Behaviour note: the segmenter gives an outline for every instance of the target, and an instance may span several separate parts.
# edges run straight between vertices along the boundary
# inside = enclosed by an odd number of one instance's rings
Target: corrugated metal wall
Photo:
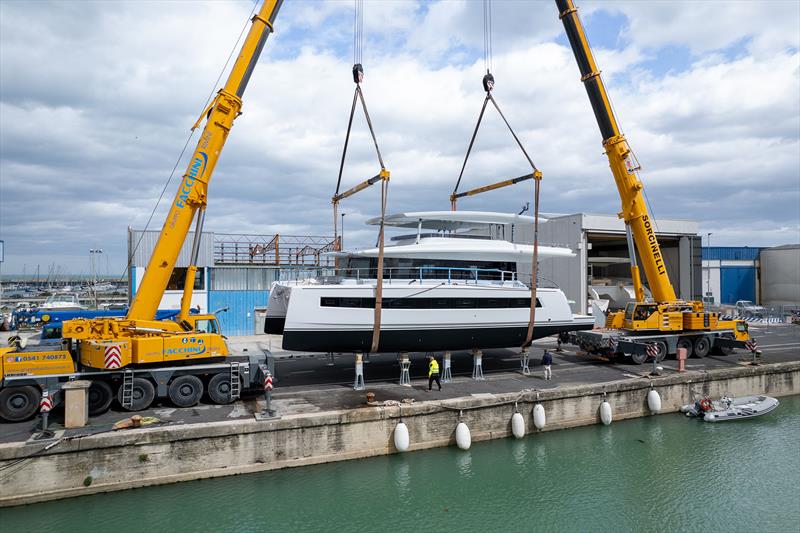
[[[227,306],[228,311],[217,314],[223,334],[231,336],[242,335],[251,335],[264,332],[255,332],[254,324],[255,320],[255,308],[267,306],[269,291],[225,290],[226,291],[210,291],[209,296],[209,308],[212,312]]]
[[[132,266],[146,267],[160,235],[160,231],[150,230],[144,231],[128,228],[128,254],[133,256]],[[213,246],[214,238],[213,233],[203,233],[196,267],[204,267],[213,266],[214,262]],[[190,232],[183,245],[175,267],[188,267],[195,232]]]
[[[255,309],[267,307],[270,284],[278,278],[279,270],[275,268],[253,267],[217,267],[210,270],[209,308],[212,312],[218,309],[227,307],[228,311],[217,315],[224,335],[250,335],[263,333],[256,330],[254,325],[256,321]]]
[[[787,245],[763,250],[760,257],[761,263],[761,298],[763,303],[770,306],[787,305],[800,306],[800,245]]]
[[[758,259],[761,248],[756,247],[702,247],[702,260],[747,260],[752,261]]]
[[[211,270],[211,290],[253,290],[258,291],[269,290],[271,283],[278,279],[279,269],[275,268],[257,267],[216,267]]]

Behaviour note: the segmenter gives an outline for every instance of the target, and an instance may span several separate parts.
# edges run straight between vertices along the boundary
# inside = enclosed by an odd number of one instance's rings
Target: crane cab
[[[626,306],[622,323],[622,328],[637,331],[679,331],[683,329],[683,311],[680,309],[674,309],[667,305],[648,302],[629,302]]]

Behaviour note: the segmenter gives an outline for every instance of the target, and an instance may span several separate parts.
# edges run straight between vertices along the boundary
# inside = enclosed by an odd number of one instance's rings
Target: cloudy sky
[[[0,238],[5,241],[4,273],[28,272],[55,263],[62,271],[89,272],[89,248],[104,248],[112,274],[124,270],[127,226],[142,228],[254,4],[250,1],[94,2],[0,0]],[[702,234],[713,232],[712,245],[768,246],[800,241],[800,1],[586,1],[577,2],[621,125],[644,169],[642,177],[655,217],[699,220]],[[286,0],[244,98],[244,113],[236,122],[211,184],[206,229],[235,233],[332,234],[330,198],[334,190],[352,92],[353,3]],[[392,174],[388,211],[446,209],[482,99],[483,52],[482,7],[478,1],[367,1],[365,7],[364,90],[386,163]],[[542,210],[551,213],[616,213],[620,206],[591,110],[553,2],[493,1],[495,96],[544,176]],[[462,190],[530,171],[496,113],[488,114],[463,180]],[[362,223],[378,211],[378,188],[345,202],[347,244],[369,245],[375,232]],[[343,181],[346,187],[376,173],[378,167],[362,117],[358,118]],[[459,208],[516,212],[532,197],[529,183],[461,201]],[[187,161],[182,161],[161,206],[169,203]],[[165,210],[158,210],[151,228],[160,229]]]

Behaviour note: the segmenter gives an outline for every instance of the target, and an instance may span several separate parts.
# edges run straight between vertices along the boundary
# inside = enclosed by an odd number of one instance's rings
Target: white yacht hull
[[[430,351],[458,350],[477,348],[483,349],[521,346],[526,337],[529,317],[530,290],[517,283],[486,285],[481,284],[395,281],[384,285],[379,352]],[[362,282],[334,284],[296,283],[275,283],[271,292],[267,313],[266,333],[283,333],[283,348],[289,350],[320,352],[368,352],[372,344],[375,284]],[[566,331],[593,328],[593,317],[573,316],[562,290],[550,288],[537,290],[538,305],[534,330],[534,339]]]

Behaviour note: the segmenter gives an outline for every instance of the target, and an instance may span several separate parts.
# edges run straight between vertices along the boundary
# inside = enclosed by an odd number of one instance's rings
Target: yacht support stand
[[[473,364],[472,379],[477,381],[481,381],[485,379],[483,374],[482,365],[482,351],[478,349],[473,349]]]
[[[365,386],[363,366],[363,356],[360,352],[355,355],[355,375],[354,390],[364,390]]]
[[[522,348],[520,353],[521,371],[522,375],[530,375],[529,363],[530,353],[528,346]]]
[[[410,374],[410,365],[411,365],[408,353],[401,353],[400,356],[400,366],[401,368],[400,385],[403,386],[411,387]]]
[[[443,370],[441,382],[445,383],[449,383],[452,381],[451,360],[451,354],[448,350],[448,352],[444,352],[443,359]]]

